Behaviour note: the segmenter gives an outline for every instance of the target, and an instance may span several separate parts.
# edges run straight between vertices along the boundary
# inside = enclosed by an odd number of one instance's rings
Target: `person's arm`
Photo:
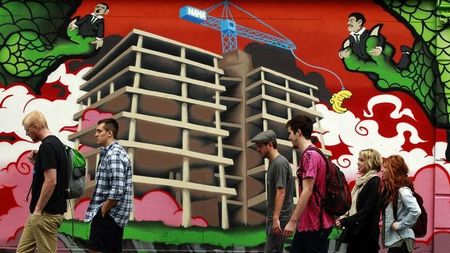
[[[99,22],[97,26],[97,30],[96,39],[99,40],[103,40],[104,34],[104,22],[103,20],[99,20]]]
[[[412,195],[412,191],[408,188],[407,187],[403,187],[399,189],[399,196],[404,206],[407,211],[407,215],[403,218],[393,223],[392,227],[394,230],[398,230],[402,229],[406,227],[413,227],[418,218],[421,213],[421,210],[417,202],[416,198]]]
[[[90,15],[89,15],[87,16],[86,16],[80,19],[75,19],[70,22],[68,26],[69,31],[73,31],[76,27],[77,28],[84,23],[85,23],[88,18],[90,18]]]
[[[289,221],[284,230],[284,236],[289,237],[293,234],[299,218],[305,209],[310,198],[313,192],[314,182],[315,184],[315,179],[311,178],[304,178],[302,181],[302,190],[296,206],[292,215]]]
[[[380,34],[377,38],[378,42],[377,41],[377,46],[375,47],[378,47],[382,49],[384,48],[385,44],[385,38],[381,35]]]
[[[347,39],[343,44],[342,48],[338,53],[339,58],[348,58],[350,56],[351,52],[351,50],[349,48],[351,45],[350,39]]]
[[[42,214],[42,212],[49,200],[52,195],[57,183],[57,170],[54,168],[49,168],[44,171],[44,182],[42,186],[40,195],[35,208],[34,213],[37,214]]]
[[[108,199],[102,204],[101,209],[102,218],[103,217],[105,217],[106,213],[119,202],[116,200]]]
[[[118,151],[109,157],[107,166],[108,166],[111,179],[111,186],[108,193],[108,197],[106,201],[102,205],[101,211],[103,216],[113,207],[115,206],[122,197],[126,184],[125,177],[126,169]]]
[[[364,206],[363,206],[354,214],[348,217],[346,217],[340,220],[340,223],[342,227],[352,226],[356,223],[367,218],[367,217],[374,209],[378,209],[380,200],[380,195],[378,190],[379,186],[380,178],[378,177],[374,177],[369,180],[361,191],[366,191],[366,198],[364,202]]]
[[[375,56],[380,56],[383,51],[383,49],[385,45],[385,40],[384,38],[380,33],[377,37],[377,43],[375,47],[371,50],[369,52],[370,55]]]
[[[277,188],[276,193],[275,199],[275,203],[273,217],[273,225],[272,230],[274,234],[281,235],[282,233],[282,231],[280,222],[279,217],[280,219],[281,208],[282,208],[285,197],[285,188]]]
[[[99,24],[98,22],[97,29],[96,40],[90,43],[93,44],[96,46],[96,50],[103,46],[104,28],[104,21],[102,20],[101,19]]]
[[[82,19],[77,19],[74,23],[75,27],[79,27],[80,26],[86,22],[90,21],[92,19],[92,15],[87,15],[81,18]]]

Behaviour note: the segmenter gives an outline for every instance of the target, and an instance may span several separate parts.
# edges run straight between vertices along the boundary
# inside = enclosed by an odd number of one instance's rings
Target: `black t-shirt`
[[[40,195],[43,184],[45,179],[44,175],[44,171],[51,168],[55,168],[57,171],[57,183],[53,192],[47,204],[43,209],[43,211],[53,214],[61,214],[65,213],[67,209],[67,205],[65,197],[65,188],[67,184],[67,160],[65,156],[65,149],[63,144],[56,136],[50,135],[45,138],[39,148],[34,168],[32,187],[32,196],[30,204],[30,212],[33,213]]]

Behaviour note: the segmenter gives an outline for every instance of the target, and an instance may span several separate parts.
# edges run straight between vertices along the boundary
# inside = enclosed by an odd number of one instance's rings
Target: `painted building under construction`
[[[268,165],[253,148],[249,140],[260,131],[271,129],[278,134],[278,150],[294,164],[298,164],[297,154],[287,139],[286,121],[294,115],[303,113],[316,119],[316,132],[322,141],[319,120],[322,116],[314,108],[318,99],[312,94],[317,87],[264,67],[253,68],[250,56],[242,51],[230,52],[223,56],[140,30],[133,30],[123,39],[84,76],[86,83],[80,87],[87,93],[78,99],[80,111],[73,117],[80,122],[78,132],[69,136],[75,143],[96,147],[94,135],[96,126],[84,127],[82,123],[84,112],[91,109],[109,113],[119,122],[120,128],[118,136],[120,144],[126,148],[132,162],[133,172],[134,194],[139,197],[155,189],[163,190],[173,195],[183,209],[182,226],[190,226],[191,216],[200,216],[206,219],[209,225],[225,228],[236,225],[257,225],[265,222],[265,172]],[[99,157],[99,147],[84,154],[88,161],[88,170],[91,180],[95,178],[95,170]],[[94,181],[89,181],[85,195],[90,196],[93,191]]]

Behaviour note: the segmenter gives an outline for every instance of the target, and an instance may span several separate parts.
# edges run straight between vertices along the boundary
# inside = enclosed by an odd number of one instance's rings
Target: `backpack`
[[[428,219],[427,218],[427,214],[425,209],[423,205],[423,199],[417,192],[413,191],[413,195],[416,199],[418,203],[421,210],[421,213],[418,218],[413,228],[416,238],[425,236],[427,232],[427,223]]]
[[[79,151],[70,147],[65,144],[65,153],[67,161],[68,166],[67,167],[67,185],[65,189],[66,199],[72,199],[81,197],[84,192],[85,188],[85,182],[86,162],[83,156],[79,152]]]
[[[325,161],[326,165],[326,185],[325,196],[320,196],[322,199],[322,206],[324,211],[333,216],[339,216],[343,215],[350,209],[352,200],[351,199],[351,191],[344,174],[337,165],[330,161],[330,159],[318,148],[314,146],[309,146],[304,152],[310,149],[312,149],[319,153]],[[314,185],[314,190],[320,194],[316,187]]]
[[[427,231],[427,220],[428,222],[426,210],[423,205],[423,198],[416,192],[412,189],[411,188],[413,196],[415,197],[418,204],[420,208],[421,212],[416,222],[412,228],[414,232],[416,238],[423,237],[426,235]],[[394,205],[393,203],[394,219],[397,220],[397,206],[396,201]]]

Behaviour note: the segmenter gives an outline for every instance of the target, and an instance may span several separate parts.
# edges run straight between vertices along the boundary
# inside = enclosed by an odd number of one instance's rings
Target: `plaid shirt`
[[[90,201],[85,218],[85,222],[90,222],[107,199],[116,200],[118,201],[116,205],[109,210],[108,213],[120,227],[125,227],[128,221],[132,208],[132,174],[131,163],[127,153],[124,148],[115,141],[112,144],[105,148],[101,148],[100,159],[96,173],[96,184],[94,193]]]

